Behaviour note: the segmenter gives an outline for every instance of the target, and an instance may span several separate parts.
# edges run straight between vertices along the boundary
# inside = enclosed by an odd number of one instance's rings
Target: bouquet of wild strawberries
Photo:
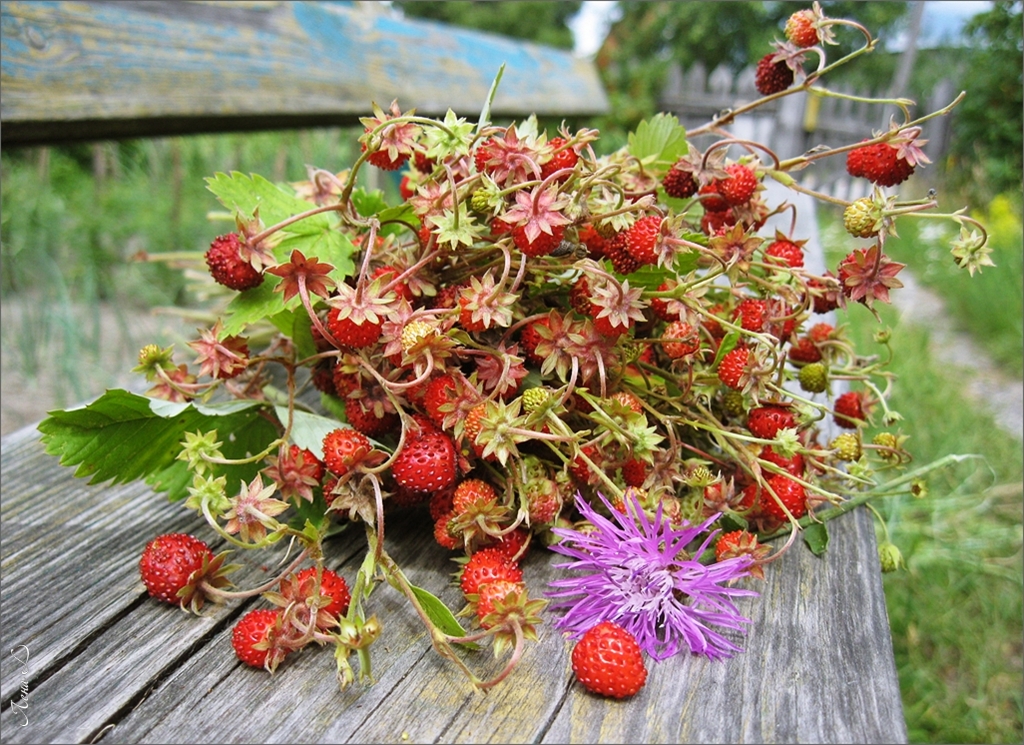
[[[151,596],[198,611],[204,602],[262,594],[270,606],[242,616],[232,638],[240,660],[272,671],[287,655],[313,643],[334,645],[341,685],[356,679],[349,657],[356,652],[363,676],[382,622],[370,612],[371,591],[381,578],[404,594],[428,627],[434,646],[483,688],[506,677],[547,613],[574,640],[573,669],[583,685],[606,696],[627,697],[644,684],[643,652],[658,660],[684,650],[721,658],[739,650],[727,634],[745,629],[733,598],[752,593],[744,584],[802,534],[813,551],[824,551],[827,520],[877,496],[921,487],[886,399],[891,381],[876,358],[861,357],[825,314],[848,303],[887,302],[902,267],[882,250],[899,216],[953,218],[962,228],[952,254],[970,272],[990,263],[983,230],[961,212],[935,215],[932,199],[902,202],[886,192],[926,163],[919,124],[953,107],[911,121],[905,100],[896,100],[906,119],[858,143],[783,159],[761,144],[732,138],[727,127],[735,116],[773,99],[803,91],[835,97],[820,81],[830,70],[875,46],[870,33],[851,21],[824,17],[818,4],[789,18],[785,40],[757,66],[759,98],[688,134],[667,114],[643,122],[620,151],[596,156],[597,130],[542,132],[533,118],[504,127],[489,123],[488,104],[476,125],[449,112],[441,121],[377,107],[363,122],[362,154],[348,172],[309,168],[309,181],[282,187],[255,176],[217,174],[208,187],[236,217],[237,231],[215,238],[204,257],[210,276],[231,296],[214,323],[189,344],[191,366],[153,344],[140,351],[138,370],[153,384],[146,396],[112,390],[84,409],[54,413],[40,426],[49,449],[97,480],[143,479],[203,516],[213,532],[236,549],[262,549],[286,538],[301,549],[279,578],[251,590],[228,589],[230,567],[200,539],[177,533],[149,542],[138,565]],[[790,174],[828,157],[844,157],[850,174],[875,183],[872,195],[845,205],[844,224],[850,235],[871,241],[819,276],[804,267],[803,236],[761,229],[794,205],[766,202],[764,179],[816,197]],[[457,555],[470,630],[435,597],[410,583],[384,546],[384,522],[391,509],[422,505],[424,533]],[[352,587],[324,565],[323,540],[341,524],[363,526],[369,548]],[[538,543],[566,557],[565,575],[540,592],[523,584],[519,559]],[[488,639],[509,664],[489,682],[478,679],[454,649]],[[366,166],[403,172],[400,205],[354,186]],[[829,65],[824,50],[842,25],[864,33],[865,47]],[[701,153],[687,139],[708,132],[721,138]],[[900,554],[885,540],[881,565],[895,569]],[[871,420],[885,427],[868,442],[862,432]],[[767,539],[790,536],[774,553]]]

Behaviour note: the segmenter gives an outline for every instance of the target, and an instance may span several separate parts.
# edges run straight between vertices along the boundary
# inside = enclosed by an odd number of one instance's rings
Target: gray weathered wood
[[[207,531],[180,505],[171,505],[141,484],[88,486],[44,453],[36,431],[28,427],[2,439],[2,548],[3,726],[5,742],[224,742],[283,741],[324,742],[711,742],[894,742],[906,740],[871,518],[862,510],[830,523],[832,542],[826,557],[817,558],[799,544],[768,569],[768,581],[751,585],[762,593],[740,605],[753,622],[742,655],[720,663],[686,655],[650,665],[646,687],[630,701],[612,702],[589,695],[574,682],[569,665],[569,645],[548,623],[510,678],[486,695],[474,692],[453,666],[438,658],[405,598],[384,586],[369,601],[386,625],[372,652],[376,684],[338,691],[330,650],[311,648],[290,657],[273,677],[238,664],[229,643],[233,621],[261,599],[210,607],[202,619],[147,599],[136,573],[137,556],[149,537],[171,530]],[[388,528],[388,548],[416,582],[457,608],[462,596],[450,582],[454,563],[430,538],[425,514],[411,511],[394,515]],[[361,531],[353,529],[328,544],[329,562],[351,581],[363,551]],[[553,575],[551,554],[539,550],[524,561],[525,580],[537,591]],[[275,556],[236,557],[248,564],[236,581],[245,587],[256,583]],[[27,645],[27,710],[14,710],[9,703],[20,699],[22,668],[6,651]],[[500,666],[486,650],[470,657],[483,674]]]
[[[592,62],[574,57],[571,52],[431,22],[393,17],[379,3],[274,2],[4,2],[0,11],[0,84],[4,88],[0,111],[5,145],[120,137],[135,137],[200,132],[358,124],[358,117],[371,115],[372,101],[386,107],[393,100],[424,115],[443,115],[448,109],[475,121],[501,64],[507,65],[491,111],[497,116],[582,116],[606,112],[609,104]]]

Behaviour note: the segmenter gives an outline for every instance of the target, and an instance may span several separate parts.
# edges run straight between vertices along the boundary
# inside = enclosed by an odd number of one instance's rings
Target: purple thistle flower
[[[754,591],[726,586],[731,580],[748,576],[752,559],[745,555],[704,566],[683,550],[720,516],[716,514],[698,526],[687,523],[679,530],[672,528],[660,505],[652,521],[643,511],[634,496],[625,515],[613,509],[603,495],[598,495],[611,513],[613,521],[599,514],[578,493],[575,500],[580,513],[596,528],[591,533],[553,527],[552,532],[562,540],[550,548],[574,560],[554,566],[579,572],[577,576],[551,581],[548,596],[559,599],[551,607],[568,611],[553,625],[579,639],[588,629],[605,620],[616,622],[634,635],[642,649],[658,661],[678,653],[684,644],[692,652],[714,658],[730,657],[741,649],[712,627],[744,631],[749,619],[742,617],[730,597],[757,595]],[[710,532],[693,556],[701,556],[720,531]]]

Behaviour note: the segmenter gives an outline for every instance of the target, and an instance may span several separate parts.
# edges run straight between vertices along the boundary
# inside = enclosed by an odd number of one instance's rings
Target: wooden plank
[[[502,62],[507,66],[492,109],[496,117],[521,117],[531,114],[572,117],[606,112],[609,105],[593,64],[557,49],[432,22],[395,18],[375,3],[275,2],[171,2],[4,2],[0,8],[0,116],[6,145],[117,137],[135,137],[194,132],[356,124],[360,116],[370,115],[372,101],[386,107],[395,98],[403,108],[431,116],[443,115],[448,109],[475,121]]]
[[[338,691],[329,649],[308,649],[288,659],[273,678],[237,663],[229,644],[232,621],[258,601],[215,607],[201,620],[147,600],[134,572],[140,546],[159,531],[198,528],[183,506],[170,505],[139,483],[123,487],[87,486],[44,452],[30,427],[2,440],[3,594],[2,644],[9,649],[30,638],[27,727],[10,703],[19,697],[21,669],[7,654],[2,661],[4,741],[108,742],[387,741],[506,742],[762,742],[906,742],[871,518],[863,509],[830,523],[832,542],[825,558],[816,558],[800,544],[769,568],[767,582],[752,584],[762,595],[740,603],[753,622],[741,655],[720,663],[686,655],[650,665],[649,684],[632,700],[614,703],[588,695],[573,679],[568,664],[570,646],[548,623],[510,678],[486,695],[474,692],[459,672],[434,654],[413,611],[397,592],[382,586],[369,601],[386,625],[372,652],[376,684]],[[410,512],[389,522],[387,545],[414,581],[458,608],[459,590],[449,584],[454,567],[449,555],[424,536],[425,518]],[[361,555],[361,538],[353,531],[330,543],[328,556],[351,581]],[[81,585],[63,581],[59,571],[78,542],[85,543],[72,575],[86,575],[101,607],[80,613]],[[541,588],[553,575],[553,555],[537,551],[523,567],[530,587]],[[485,649],[472,663],[495,672],[499,664]],[[58,628],[45,629],[49,614],[57,614]],[[248,579],[260,575],[254,564]]]

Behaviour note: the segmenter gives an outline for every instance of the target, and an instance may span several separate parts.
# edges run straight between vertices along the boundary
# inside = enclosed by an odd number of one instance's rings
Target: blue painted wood
[[[394,17],[383,4],[347,2],[50,2],[0,2],[0,115],[6,144],[112,136],[139,136],[180,132],[351,124],[370,113],[373,101],[385,107],[393,100],[424,115],[443,115],[448,109],[475,119],[502,64],[506,69],[491,111],[495,117],[516,118],[532,113],[560,117],[586,116],[606,112],[609,104],[593,64],[566,51],[432,22]]]

